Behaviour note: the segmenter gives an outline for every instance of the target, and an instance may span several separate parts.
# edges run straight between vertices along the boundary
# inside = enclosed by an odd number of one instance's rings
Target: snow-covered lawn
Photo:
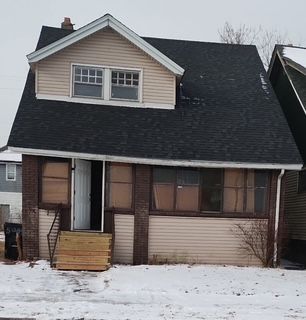
[[[30,317],[38,319],[112,319],[116,320],[127,319],[133,320],[138,319],[144,320],[157,319],[246,319],[250,320],[283,319],[306,319],[306,271],[291,271],[279,269],[269,269],[210,266],[189,266],[185,265],[169,266],[116,266],[103,273],[81,272],[66,272],[51,270],[46,261],[39,261],[37,265],[31,267],[26,263],[11,265],[0,264],[0,317]]]

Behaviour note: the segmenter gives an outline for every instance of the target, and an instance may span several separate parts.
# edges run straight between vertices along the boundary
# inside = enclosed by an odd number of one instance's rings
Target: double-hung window
[[[16,181],[16,164],[6,164],[6,180],[9,181]]]
[[[112,70],[112,74],[111,75],[112,79],[111,84],[111,99],[117,99],[137,101],[139,100],[139,72],[124,71],[116,70]]]
[[[74,66],[73,79],[73,96],[86,97],[99,98],[103,98],[103,70],[100,68],[91,67],[83,66]]]

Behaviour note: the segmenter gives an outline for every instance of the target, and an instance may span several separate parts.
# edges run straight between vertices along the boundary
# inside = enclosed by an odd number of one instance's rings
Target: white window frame
[[[121,101],[121,100],[124,101],[139,102],[140,100],[140,84],[142,84],[141,77],[141,71],[137,70],[124,69],[112,68],[114,69],[110,69],[110,100]],[[138,75],[138,98],[137,100],[133,99],[119,98],[113,98],[112,95],[112,84],[113,86],[112,79],[112,72],[116,72],[121,73],[119,72],[126,73],[137,73]]]
[[[104,94],[104,83],[105,71],[103,67],[90,65],[78,64],[74,64],[72,65],[71,76],[71,88],[70,93],[71,97],[82,98],[96,99],[103,100]],[[101,93],[101,97],[89,96],[76,95],[74,92],[75,76],[75,68],[77,68],[78,67],[83,68],[94,69],[98,69],[103,72],[102,73]],[[93,85],[99,85],[101,84],[91,83],[90,82],[86,83],[84,82],[85,86],[86,84]],[[82,82],[75,82],[77,83],[81,83],[82,85]]]
[[[16,181],[16,164],[8,163],[6,165],[6,181]],[[14,178],[13,179],[9,178],[9,173],[13,173],[14,174]],[[11,171],[10,172],[9,167],[13,168],[13,171]]]
[[[91,99],[100,101],[104,101],[109,103],[113,103],[117,105],[116,102],[120,103],[120,101],[130,103],[136,106],[143,102],[143,69],[139,68],[127,67],[118,66],[102,65],[88,64],[74,62],[71,63],[70,82],[70,98],[75,99]],[[74,95],[74,67],[78,66],[82,67],[95,68],[102,69],[102,97],[78,96]],[[123,99],[111,98],[111,71],[134,72],[139,72],[138,96],[138,100]]]

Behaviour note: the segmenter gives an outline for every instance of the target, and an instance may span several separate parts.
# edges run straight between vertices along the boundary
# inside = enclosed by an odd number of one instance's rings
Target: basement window
[[[73,96],[84,97],[103,98],[103,70],[100,68],[89,67],[83,66],[74,66],[73,75]]]
[[[125,100],[138,101],[139,99],[139,72],[122,71],[118,70],[113,70],[111,76],[112,77],[111,82],[111,99],[121,100]]]

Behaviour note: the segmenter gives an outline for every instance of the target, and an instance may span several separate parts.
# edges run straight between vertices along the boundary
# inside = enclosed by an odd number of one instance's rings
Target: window
[[[222,195],[223,188],[222,183],[223,170],[219,169],[202,169],[201,172],[202,183],[201,184],[201,211],[221,211]]]
[[[176,174],[176,170],[171,168],[162,168],[156,167],[153,171],[153,209],[160,210],[174,210],[174,196],[175,192]]]
[[[69,204],[70,200],[69,193],[69,162],[47,160],[42,164],[41,181],[41,202],[45,204]]]
[[[303,170],[298,172],[298,193],[301,193],[306,191],[306,170]]]
[[[112,71],[112,73],[111,78],[112,76],[111,85],[111,98],[114,99],[132,100],[137,101],[139,100],[139,72],[114,71]]]
[[[16,181],[16,164],[6,164],[6,180],[9,181]]]
[[[181,168],[153,167],[152,206],[152,210],[179,211],[208,212],[243,213],[262,214],[266,213],[267,202],[268,172],[261,170],[227,169],[197,169]]]
[[[73,95],[75,96],[101,98],[102,98],[103,71],[99,68],[88,67],[78,66],[74,66],[74,72]]]
[[[179,169],[177,172],[177,184],[176,207],[177,210],[196,211],[198,210],[199,194],[199,171],[196,169]]]
[[[108,189],[107,206],[117,208],[130,209],[132,208],[133,190],[133,174],[132,165],[116,163],[111,163],[108,169],[108,178],[107,176]]]

